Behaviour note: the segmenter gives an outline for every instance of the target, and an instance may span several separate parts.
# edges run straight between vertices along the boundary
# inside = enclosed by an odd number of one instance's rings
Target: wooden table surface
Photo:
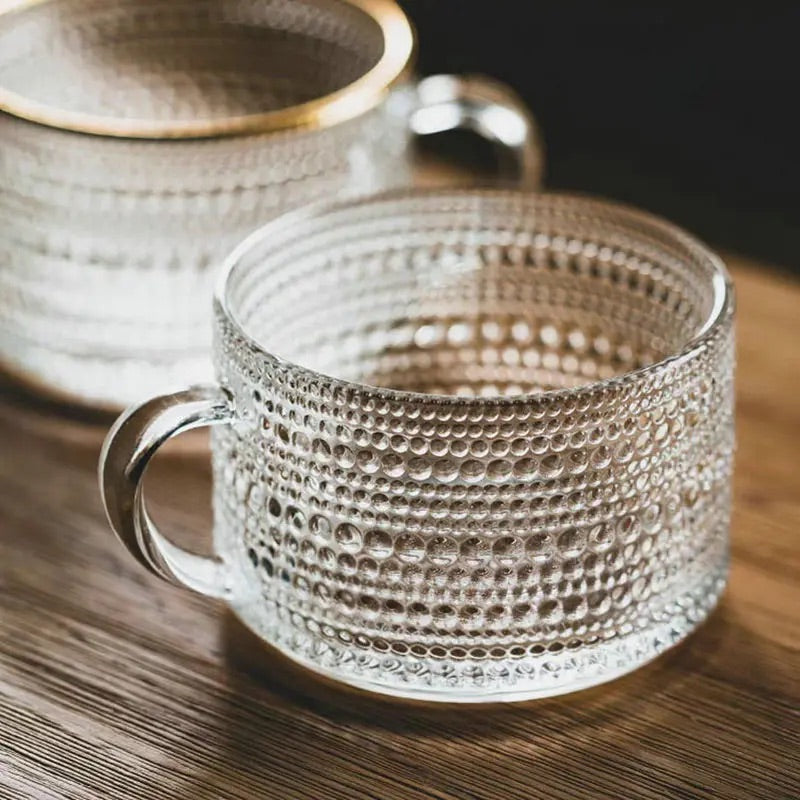
[[[178,800],[282,798],[395,798],[399,800],[485,798],[731,798],[776,800],[800,797],[800,497],[800,285],[738,260],[731,261],[739,292],[738,448],[731,583],[724,600],[710,620],[684,644],[638,672],[609,685],[567,697],[512,706],[435,707],[382,700],[319,681],[259,645],[218,604],[152,579],[123,552],[105,524],[96,488],[95,465],[107,420],[42,404],[6,384],[0,397],[0,798],[168,798]],[[184,541],[203,542],[210,522],[207,454],[190,444],[172,446],[156,463],[148,485],[155,517]]]

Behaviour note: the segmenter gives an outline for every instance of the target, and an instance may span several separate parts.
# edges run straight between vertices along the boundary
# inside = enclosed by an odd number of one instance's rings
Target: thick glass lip
[[[431,197],[452,198],[509,196],[509,189],[469,189],[465,190],[413,188],[409,189],[392,189],[371,195],[335,201],[321,201],[284,214],[253,232],[236,247],[222,264],[214,290],[214,304],[242,340],[264,357],[313,381],[332,382],[336,387],[389,401],[447,403],[468,407],[514,407],[534,403],[565,403],[602,390],[618,391],[692,360],[706,348],[709,342],[735,311],[735,294],[733,282],[723,260],[698,239],[680,227],[657,216],[628,205],[577,193],[545,192],[537,196],[556,202],[578,202],[618,214],[627,221],[646,225],[692,248],[705,259],[711,271],[712,305],[706,318],[693,337],[680,349],[658,361],[611,377],[588,382],[577,387],[553,389],[539,392],[491,397],[471,397],[426,393],[377,386],[345,379],[309,368],[270,352],[262,342],[250,335],[231,308],[228,293],[231,276],[252,249],[276,234],[334,212],[374,202]],[[532,194],[519,189],[516,194],[526,196]]]
[[[188,139],[237,136],[301,128],[306,129],[325,128],[355,118],[379,105],[391,88],[411,72],[416,49],[415,34],[408,18],[394,0],[342,0],[371,17],[379,26],[383,37],[384,51],[376,64],[353,82],[333,92],[290,107],[265,112],[216,118],[202,118],[172,122],[159,120],[116,117],[67,110],[34,100],[0,85],[0,111],[26,120],[62,130],[108,137],[147,139]],[[5,9],[0,3],[0,24],[7,15],[21,12],[30,7],[59,1],[55,0],[13,0]]]

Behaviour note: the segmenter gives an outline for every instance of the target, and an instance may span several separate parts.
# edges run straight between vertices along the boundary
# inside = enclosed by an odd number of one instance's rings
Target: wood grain
[[[0,397],[0,798],[140,799],[375,798],[459,800],[485,798],[731,798],[776,800],[800,797],[800,689],[800,536],[800,399],[800,286],[738,261],[734,268],[739,294],[738,450],[731,586],[720,608],[690,641],[626,679],[573,696],[513,706],[435,707],[378,699],[317,680],[256,643],[219,605],[149,578],[116,544],[103,519],[96,488],[95,463],[108,418],[42,404],[6,384]],[[207,457],[178,446],[160,457],[148,482],[156,517],[183,541],[205,540],[210,518]]]

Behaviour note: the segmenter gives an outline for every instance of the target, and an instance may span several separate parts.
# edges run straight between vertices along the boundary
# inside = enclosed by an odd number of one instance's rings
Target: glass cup
[[[406,190],[294,212],[253,234],[228,260],[214,297],[216,383],[151,400],[121,416],[108,436],[100,462],[101,487],[110,524],[137,560],[157,575],[226,601],[246,625],[285,654],[320,673],[362,688],[389,694],[447,701],[517,700],[571,691],[610,680],[647,662],[688,635],[713,608],[726,582],[733,450],[733,292],[722,261],[689,235],[656,217],[614,204],[576,197],[495,190]],[[162,536],[147,515],[140,483],[152,455],[169,436],[204,424],[212,426],[215,558],[184,552]]]
[[[416,83],[411,79],[414,43],[411,25],[391,0],[196,0],[187,3],[170,0],[20,0],[0,15],[0,365],[23,381],[64,399],[117,409],[176,383],[211,379],[209,302],[213,271],[236,243],[272,216],[315,199],[374,190],[411,182],[411,135],[468,126],[511,151],[523,185],[537,186],[542,161],[534,122],[515,94],[488,79],[435,76]]]

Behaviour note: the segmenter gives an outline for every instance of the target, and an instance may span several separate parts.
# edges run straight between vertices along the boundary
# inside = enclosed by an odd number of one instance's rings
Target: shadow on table
[[[8,419],[21,429],[34,431],[40,436],[98,450],[104,434],[114,420],[114,413],[79,404],[41,393],[0,371],[0,418]]]
[[[52,444],[64,444],[98,455],[105,436],[121,410],[103,409],[48,395],[22,383],[0,371],[0,421],[6,420],[19,429],[32,433],[36,438]],[[172,440],[162,450],[168,456],[208,456],[208,439],[206,430],[199,429],[187,432]]]

